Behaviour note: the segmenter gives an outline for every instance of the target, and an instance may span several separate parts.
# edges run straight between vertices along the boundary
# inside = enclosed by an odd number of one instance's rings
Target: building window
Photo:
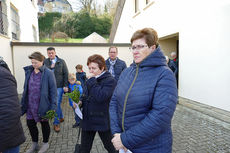
[[[135,13],[139,12],[139,0],[135,0]]]
[[[11,28],[12,32],[11,30],[12,34],[12,39],[17,40],[19,40],[20,31],[19,18],[17,10],[12,6],[11,7],[11,24],[12,30]]]
[[[37,34],[36,27],[34,26],[32,26],[33,34],[34,42],[37,42]]]
[[[0,0],[0,34],[7,35],[8,31],[8,26],[7,13],[7,9],[6,4],[4,0]]]

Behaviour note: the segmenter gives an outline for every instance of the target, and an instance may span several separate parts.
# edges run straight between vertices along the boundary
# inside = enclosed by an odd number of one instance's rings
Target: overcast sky
[[[78,5],[78,0],[68,0],[69,2],[72,6],[73,11],[76,12],[77,12],[79,8]],[[104,0],[96,0],[99,5],[104,5]]]

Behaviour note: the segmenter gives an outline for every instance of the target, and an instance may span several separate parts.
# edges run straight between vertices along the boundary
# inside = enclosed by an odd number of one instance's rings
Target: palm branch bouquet
[[[71,99],[71,100],[77,104],[79,103],[80,95],[80,93],[79,88],[75,88],[72,92],[68,93],[65,94]]]
[[[55,117],[57,117],[58,121],[59,119],[57,116],[57,112],[56,114],[55,110],[51,110],[47,111],[45,116],[41,118],[47,120],[51,120]]]

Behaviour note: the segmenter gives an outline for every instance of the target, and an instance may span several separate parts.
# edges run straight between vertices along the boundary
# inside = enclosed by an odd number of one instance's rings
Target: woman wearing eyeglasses
[[[135,32],[132,37],[131,40],[132,47],[130,48],[133,54],[134,62],[130,67],[123,71],[118,81],[118,83],[111,100],[110,105],[110,119],[111,129],[113,136],[112,143],[117,150],[122,150],[120,149],[128,150],[134,153],[168,153],[172,152],[172,139],[171,122],[176,106],[178,96],[177,93],[176,80],[171,70],[167,66],[165,57],[158,43],[158,39],[157,32],[149,27]]]

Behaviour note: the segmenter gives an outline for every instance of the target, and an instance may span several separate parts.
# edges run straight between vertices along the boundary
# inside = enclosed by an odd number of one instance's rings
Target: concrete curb
[[[189,108],[200,112],[211,117],[215,118],[219,120],[228,123],[226,124],[230,124],[230,112],[228,111],[223,110],[218,108],[213,107],[208,105],[202,104],[198,102],[194,101],[181,97],[179,97],[179,104],[185,106]]]

